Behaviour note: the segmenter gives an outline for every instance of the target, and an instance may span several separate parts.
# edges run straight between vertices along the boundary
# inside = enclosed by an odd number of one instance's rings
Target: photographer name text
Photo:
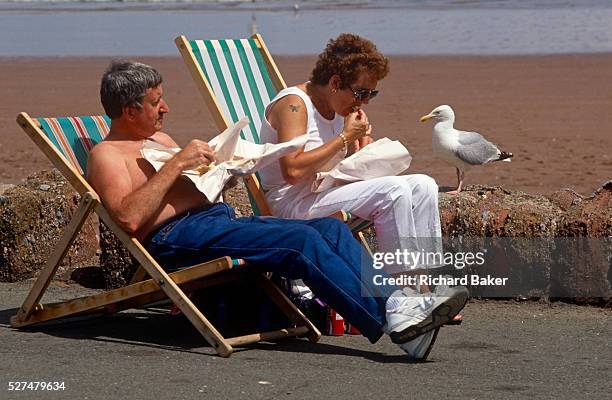
[[[373,276],[373,283],[378,286],[392,285],[399,286],[410,286],[421,285],[436,286],[440,285],[457,286],[506,286],[509,278],[496,277],[489,275],[483,276],[475,274],[461,276],[461,277],[422,275],[407,275],[403,274],[398,276],[392,277],[380,274]]]

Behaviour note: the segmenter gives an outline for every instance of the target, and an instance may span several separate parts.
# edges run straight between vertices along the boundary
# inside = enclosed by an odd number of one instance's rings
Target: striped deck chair
[[[175,42],[214,119],[217,126],[220,130],[226,129],[230,123],[235,123],[245,116],[249,117],[251,123],[241,131],[241,137],[255,143],[260,143],[258,132],[265,108],[278,92],[287,87],[261,36],[257,34],[248,39],[204,40],[189,40],[184,36],[179,36]],[[259,177],[255,174],[244,178],[255,215],[273,215],[261,187]],[[344,220],[369,251],[369,247],[360,232],[372,224],[368,221],[355,217],[339,209],[333,216]]]
[[[109,121],[107,117],[96,116],[52,118],[32,118],[25,113],[20,113],[17,122],[81,196],[81,201],[70,221],[20,309],[10,320],[12,326],[18,328],[26,327],[33,324],[70,316],[101,312],[110,313],[136,307],[169,298],[190,321],[220,356],[229,357],[233,351],[233,346],[240,346],[261,341],[294,336],[306,336],[315,343],[320,337],[320,332],[290,301],[279,288],[263,275],[249,269],[242,261],[225,257],[208,262],[183,268],[171,273],[165,272],[136,238],[129,236],[113,221],[94,190],[84,178],[88,154],[95,144],[101,141],[109,131]],[[92,212],[96,213],[127,249],[140,265],[139,270],[143,272],[125,287],[63,302],[43,305],[39,303],[58,267],[86,219]],[[255,281],[296,327],[225,339],[184,293],[186,292],[248,277]]]

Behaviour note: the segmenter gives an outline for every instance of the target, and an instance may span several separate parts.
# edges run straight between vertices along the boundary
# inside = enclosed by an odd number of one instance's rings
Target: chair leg
[[[112,219],[105,208],[101,207],[96,207],[96,211],[105,224],[113,231],[121,242],[136,259],[155,283],[159,286],[189,320],[200,333],[215,350],[223,357],[229,357],[233,351],[232,347],[216,329],[197,308],[193,303],[168,275],[156,261],[152,258],[138,240],[127,235]]]
[[[123,309],[130,308],[167,298],[165,294],[153,280],[148,280],[125,286],[120,288],[70,300],[59,303],[52,303],[37,306],[31,316],[26,320],[19,321],[11,319],[12,326],[19,328],[64,317],[100,312],[117,312]],[[231,259],[224,257],[174,272],[169,274],[170,278],[181,287],[196,283],[204,282],[203,278],[232,269]]]
[[[147,274],[145,269],[142,266],[138,266],[137,270],[135,272],[130,281],[130,285],[144,280],[147,278]]]
[[[129,249],[136,247],[138,251],[131,251],[149,275],[175,304],[220,356],[225,357],[229,357],[233,351],[232,347],[210,322],[205,317],[193,303],[168,275],[153,259],[146,256],[146,251],[135,238],[133,241],[127,243]]]
[[[278,287],[267,278],[259,273],[256,278],[256,283],[267,293],[270,298],[292,322],[299,326],[305,326],[308,330],[307,338],[314,343],[318,342],[321,336],[320,332],[316,327],[291,301]]]
[[[366,240],[364,235],[363,232],[359,231],[354,233],[354,237],[361,242],[362,246],[367,250],[370,256],[373,256],[373,253],[369,245]]]
[[[93,209],[97,202],[90,192],[85,192],[77,209],[59,241],[56,245],[44,268],[41,271],[35,283],[17,314],[13,318],[18,321],[24,321],[33,313],[56,272],[61,262],[75,239],[83,224]]]
[[[304,326],[276,330],[275,331],[252,334],[236,337],[226,339],[233,346],[241,346],[266,341],[271,341],[293,337],[305,336],[309,331],[308,327]]]

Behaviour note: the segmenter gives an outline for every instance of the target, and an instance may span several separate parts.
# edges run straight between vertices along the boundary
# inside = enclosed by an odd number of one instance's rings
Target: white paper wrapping
[[[398,141],[393,141],[387,138],[382,138],[368,145],[359,151],[346,158],[341,161],[328,171],[319,172],[316,176],[311,188],[312,192],[321,192],[333,187],[352,182],[361,181],[386,176],[394,176],[400,174],[409,168],[412,158],[407,149]]]
[[[232,176],[244,176],[255,172],[289,153],[297,150],[306,144],[307,135],[299,136],[290,141],[277,144],[254,144],[240,138],[239,133],[250,121],[245,117],[208,142],[215,151],[216,160],[214,165],[205,173],[201,175],[197,170],[189,170],[183,171],[183,175],[189,178],[211,203],[222,202],[222,189]],[[168,148],[155,142],[146,140],[141,150],[142,156],[158,171],[177,153],[182,149],[178,148]]]

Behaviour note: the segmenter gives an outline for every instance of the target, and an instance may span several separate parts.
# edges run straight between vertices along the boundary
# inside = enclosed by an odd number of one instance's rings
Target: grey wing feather
[[[499,157],[500,151],[495,145],[488,141],[482,136],[475,132],[461,132],[458,139],[460,144],[455,150],[455,155],[466,163],[473,165],[480,165],[495,160]]]

